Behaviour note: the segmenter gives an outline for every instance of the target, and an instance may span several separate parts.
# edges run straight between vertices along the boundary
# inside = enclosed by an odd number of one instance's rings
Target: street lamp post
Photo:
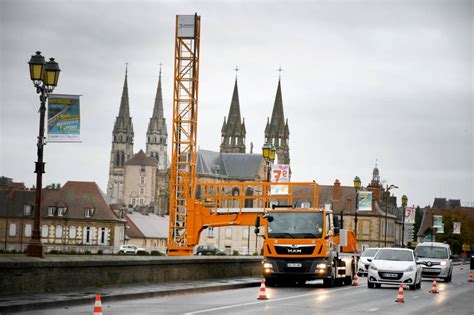
[[[27,248],[27,256],[44,258],[44,253],[43,246],[41,242],[40,227],[41,196],[42,192],[42,174],[45,173],[45,163],[43,162],[44,134],[46,103],[47,98],[57,85],[60,69],[58,64],[52,57],[47,63],[44,58],[38,50],[31,58],[29,62],[30,76],[36,89],[36,93],[40,95],[40,110],[39,135],[37,141],[37,156],[38,160],[35,164],[36,182],[36,195],[34,213],[34,225],[31,240]]]
[[[355,196],[356,201],[355,210],[355,227],[354,231],[356,240],[357,242],[357,237],[358,219],[358,190],[360,189],[361,185],[361,181],[359,177],[357,175],[354,179],[354,185],[356,193],[356,198]]]
[[[406,195],[403,195],[402,198],[403,217],[402,232],[402,242],[401,246],[404,247],[405,247],[404,241],[405,225],[406,205],[407,206],[408,199]]]
[[[391,186],[386,185],[386,194],[385,213],[385,224],[384,247],[387,247],[387,229],[388,211],[388,206],[390,195],[390,190],[395,188],[395,189],[399,187],[395,185],[389,185]]]

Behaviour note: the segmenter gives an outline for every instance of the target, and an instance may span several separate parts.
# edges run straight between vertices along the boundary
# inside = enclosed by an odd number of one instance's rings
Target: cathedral
[[[132,119],[130,115],[128,89],[128,75],[126,70],[119,111],[113,129],[107,194],[113,203],[120,203],[130,208],[143,207],[154,208],[153,212],[168,213],[169,201],[169,164],[167,148],[168,136],[166,120],[164,116],[160,69],[158,83],[152,115],[149,122],[146,137],[146,149],[135,153],[133,148],[134,136]],[[246,180],[261,181],[266,179],[265,172],[261,169],[265,164],[260,153],[253,154],[253,144],[251,144],[250,153],[246,152],[246,136],[245,119],[241,117],[238,87],[238,82],[236,77],[228,116],[224,120],[221,130],[220,153],[200,149],[197,153],[197,170],[198,180],[212,180],[217,178],[227,180]],[[281,86],[281,80],[279,79],[271,118],[268,118],[264,132],[264,140],[276,147],[277,164],[290,164],[289,147],[289,131],[288,122],[284,117]]]
[[[112,143],[107,191],[107,195],[115,203],[123,204],[129,207],[151,207],[162,213],[167,213],[168,205],[169,175],[167,145],[168,137],[166,121],[163,111],[163,104],[161,82],[161,68],[160,71],[152,116],[149,122],[146,137],[146,152],[140,151],[134,155],[133,147],[134,137],[132,120],[129,109],[128,84],[128,76],[126,70],[119,112],[116,118],[112,134]]]

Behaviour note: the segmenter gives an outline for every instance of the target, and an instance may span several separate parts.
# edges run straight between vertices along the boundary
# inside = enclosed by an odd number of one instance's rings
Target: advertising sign
[[[359,191],[358,194],[358,211],[371,211],[372,209],[372,192],[363,191]]]
[[[47,132],[47,136],[48,142],[80,142],[80,106],[79,95],[71,95],[51,94],[48,99],[48,111],[47,115],[48,119]]]
[[[177,26],[178,28],[177,33],[178,31],[178,37],[183,38],[194,38],[195,36],[195,15],[178,15],[178,24]]]
[[[271,170],[271,182],[278,183],[288,183],[289,181],[290,170],[289,165],[283,164],[273,164]],[[270,194],[273,195],[287,195],[288,193],[288,185],[272,185],[271,188]]]
[[[453,222],[453,234],[461,234],[461,222]]]
[[[415,222],[415,217],[416,209],[413,207],[407,207],[405,210],[405,223],[412,224],[416,223]]]

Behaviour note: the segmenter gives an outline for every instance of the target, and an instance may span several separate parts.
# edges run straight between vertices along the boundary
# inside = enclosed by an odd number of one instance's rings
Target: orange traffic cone
[[[432,293],[439,293],[438,288],[437,290],[436,278],[433,279],[432,287],[431,291],[428,292]]]
[[[103,315],[101,302],[101,298],[100,294],[96,294],[95,304],[94,307],[93,311],[93,315]]]
[[[356,273],[353,280],[353,286],[358,286],[358,277],[357,273]]]
[[[470,271],[469,274],[468,282],[474,282],[473,271]]]
[[[265,279],[262,279],[261,281],[261,285],[259,290],[259,294],[257,299],[260,300],[266,300],[268,299],[266,293],[265,283]]]
[[[405,301],[404,302],[404,297],[403,284],[401,283],[398,291],[397,298],[395,301],[395,302],[399,302],[404,303]]]

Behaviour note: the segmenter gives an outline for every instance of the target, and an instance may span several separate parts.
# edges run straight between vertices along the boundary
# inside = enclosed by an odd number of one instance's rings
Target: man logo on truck
[[[293,248],[288,248],[288,252],[289,254],[302,253],[302,249],[301,248],[291,249]]]

